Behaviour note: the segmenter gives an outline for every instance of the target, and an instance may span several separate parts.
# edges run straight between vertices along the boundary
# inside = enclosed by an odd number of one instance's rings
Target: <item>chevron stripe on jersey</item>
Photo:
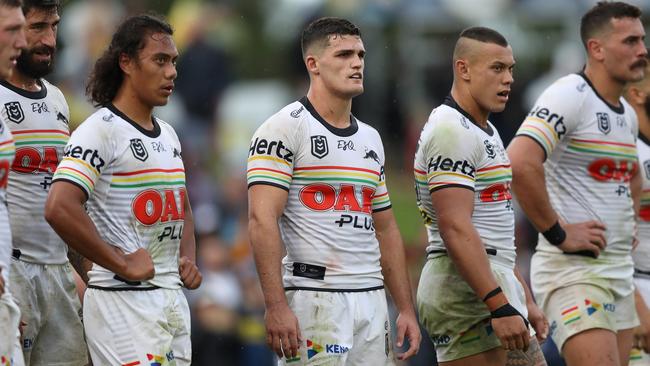
[[[65,181],[76,185],[88,195],[87,211],[103,239],[129,253],[141,248],[147,249],[153,259],[156,277],[140,286],[156,286],[173,289],[181,287],[178,269],[179,249],[185,214],[184,204],[186,197],[184,168],[180,153],[180,144],[172,126],[154,118],[154,131],[145,130],[112,106],[98,110],[74,131],[65,150],[65,155],[54,176],[54,181]],[[95,264],[89,274],[90,284],[102,287],[123,287],[128,285],[114,278],[114,274]]]
[[[258,184],[270,185],[288,191],[288,199],[280,223],[282,238],[287,250],[287,255],[283,261],[285,267],[284,284],[288,287],[308,287],[338,289],[361,289],[384,285],[379,262],[379,249],[371,213],[391,208],[391,204],[385,182],[383,145],[376,130],[352,117],[350,127],[345,129],[334,128],[321,118],[307,99],[303,98],[300,102],[291,103],[262,124],[252,138],[248,161],[247,179],[249,187]],[[321,279],[301,273],[301,263],[325,268]]]
[[[62,157],[64,148],[69,138],[68,120],[69,116],[68,106],[64,97],[60,90],[46,81],[41,79],[41,92],[31,92],[20,89],[4,81],[0,81],[0,106],[4,106],[5,121],[14,136],[16,153],[9,178],[8,200],[13,240],[13,247],[21,251],[20,259],[29,262],[43,264],[61,264],[67,262],[67,247],[45,220],[43,215],[45,203],[54,172]]]
[[[642,192],[641,196],[639,217],[637,223],[638,227],[637,238],[639,241],[637,248],[632,252],[635,268],[639,269],[643,271],[650,272],[650,140],[640,133],[637,142],[637,148],[640,168],[640,172],[642,179]]]
[[[421,133],[415,158],[414,169],[417,203],[426,226],[428,237],[428,251],[445,249],[439,230],[431,196],[434,191],[450,187],[463,187],[474,191],[474,208],[471,221],[479,234],[485,247],[497,250],[497,256],[489,256],[490,261],[497,261],[514,267],[514,216],[511,203],[510,183],[512,179],[512,173],[509,161],[498,133],[492,124],[488,122],[488,129],[484,130],[471,121],[470,116],[460,108],[452,98],[448,97],[444,104],[433,110]]]
[[[12,245],[12,239],[11,235],[9,214],[7,208],[7,192],[8,179],[10,172],[10,167],[14,158],[15,150],[14,140],[10,131],[0,119],[0,268],[2,277],[6,286],[9,282],[9,275]]]

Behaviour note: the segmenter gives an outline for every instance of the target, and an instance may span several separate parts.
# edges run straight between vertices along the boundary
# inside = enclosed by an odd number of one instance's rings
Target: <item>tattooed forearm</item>
[[[88,283],[88,271],[90,271],[92,267],[92,262],[84,257],[73,249],[68,246],[68,252],[67,257],[73,267],[80,276],[83,279],[84,283]]]
[[[506,366],[547,366],[546,362],[539,344],[537,340],[533,337],[530,341],[530,346],[526,352],[518,351],[509,351],[507,355],[507,359]]]

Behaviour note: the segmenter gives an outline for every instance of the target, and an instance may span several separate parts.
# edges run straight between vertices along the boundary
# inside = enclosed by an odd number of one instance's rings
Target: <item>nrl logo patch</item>
[[[320,135],[311,136],[311,154],[316,157],[320,159],[326,156],[329,152],[326,136]]]
[[[138,138],[134,139],[130,139],[130,147],[133,154],[135,158],[139,160],[144,162],[148,157],[148,153],[142,140]]]
[[[7,115],[7,119],[12,122],[19,124],[24,120],[24,113],[21,106],[19,102],[14,101],[12,102],[5,103],[5,110]]]
[[[611,124],[610,122],[608,113],[602,113],[598,112],[600,113],[596,113],[597,117],[597,121],[599,130],[605,134],[608,134],[611,130]]]

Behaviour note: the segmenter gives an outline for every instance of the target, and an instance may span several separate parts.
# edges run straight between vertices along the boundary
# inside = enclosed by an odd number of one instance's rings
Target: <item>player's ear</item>
[[[603,61],[605,56],[604,48],[600,39],[596,38],[589,38],[586,45],[588,55],[592,57],[598,61]]]
[[[467,60],[461,58],[454,60],[454,69],[455,73],[459,78],[463,80],[468,81],[470,80],[470,77],[469,64]]]
[[[317,59],[314,55],[310,55],[308,54],[305,58],[305,64],[307,69],[310,74],[314,74],[318,75],[320,73],[319,68],[318,60]]]
[[[134,60],[126,54],[125,53],[121,53],[118,60],[120,68],[125,75],[129,75],[132,71]]]

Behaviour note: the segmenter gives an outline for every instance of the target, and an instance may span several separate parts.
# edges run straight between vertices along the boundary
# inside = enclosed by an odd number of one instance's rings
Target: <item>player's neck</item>
[[[622,96],[624,88],[624,84],[611,77],[602,65],[593,65],[587,64],[584,73],[587,77],[599,95],[610,104],[614,106],[620,106],[620,97]]]
[[[146,130],[152,130],[154,127],[152,120],[152,114],[153,108],[141,102],[139,98],[134,93],[130,93],[123,85],[118,91],[117,95],[112,101],[114,106],[136,123]]]
[[[7,80],[10,84],[18,88],[32,92],[37,92],[41,91],[42,87],[39,79],[32,78],[27,76],[20,72],[16,69],[14,69],[12,75]]]
[[[329,93],[319,92],[311,86],[306,96],[314,108],[323,119],[334,127],[342,129],[346,128],[350,126],[350,119],[352,100],[347,98],[341,98],[334,96]]]
[[[468,89],[458,88],[452,85],[451,96],[456,102],[459,106],[461,108],[470,115],[476,124],[485,129],[488,126],[487,121],[490,112],[482,108],[470,94]]]

